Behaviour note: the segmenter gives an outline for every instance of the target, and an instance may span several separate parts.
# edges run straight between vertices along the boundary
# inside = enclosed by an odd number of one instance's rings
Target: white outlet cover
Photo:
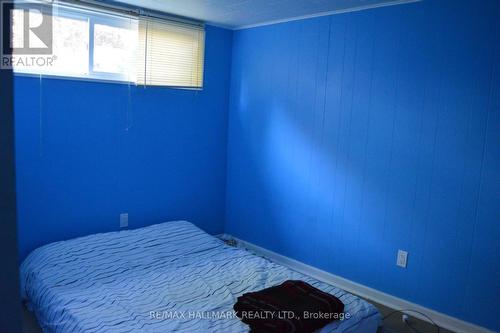
[[[128,227],[128,213],[121,213],[120,216],[120,228],[123,228]]]
[[[408,252],[403,250],[398,250],[397,259],[397,266],[405,268],[407,267],[407,264]]]

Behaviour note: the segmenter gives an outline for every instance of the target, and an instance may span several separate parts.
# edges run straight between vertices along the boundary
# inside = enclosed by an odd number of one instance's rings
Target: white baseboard
[[[238,247],[247,249],[274,262],[288,267],[296,271],[310,276],[321,281],[335,286],[354,294],[381,304],[396,310],[409,309],[423,313],[431,318],[437,325],[448,330],[459,333],[493,333],[493,331],[485,328],[459,319],[422,306],[388,294],[349,280],[303,263],[291,258],[287,257],[253,244],[227,234],[222,234],[217,237],[224,239],[232,239],[236,241]],[[430,321],[426,317],[413,312],[408,312],[408,314],[423,320]]]

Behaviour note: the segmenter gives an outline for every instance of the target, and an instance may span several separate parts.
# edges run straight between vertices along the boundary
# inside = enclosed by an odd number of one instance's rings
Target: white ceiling
[[[296,19],[348,11],[405,3],[419,1],[417,0],[115,0],[120,2],[135,6],[154,10],[199,20],[216,25],[234,29],[261,25]]]

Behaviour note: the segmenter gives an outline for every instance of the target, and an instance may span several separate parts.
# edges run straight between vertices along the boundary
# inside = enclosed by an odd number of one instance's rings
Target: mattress
[[[21,294],[29,309],[33,310],[44,332],[248,332],[249,328],[235,316],[232,308],[238,296],[282,283],[288,279],[304,280],[312,285],[341,299],[345,306],[345,318],[341,321],[335,321],[318,332],[375,332],[381,318],[376,308],[367,302],[334,286],[319,281],[241,249],[229,246],[186,221],[176,221],[154,225],[140,229],[98,234],[49,244],[36,249],[21,264]]]

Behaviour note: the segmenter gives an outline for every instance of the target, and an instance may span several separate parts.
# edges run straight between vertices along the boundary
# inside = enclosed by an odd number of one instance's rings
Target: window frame
[[[83,8],[68,6],[61,4],[57,4],[54,8],[52,13],[53,17],[59,17],[88,22],[88,55],[87,74],[83,75],[73,75],[70,73],[35,73],[31,71],[26,71],[14,68],[12,73],[16,76],[37,77],[43,78],[64,79],[87,81],[96,81],[129,84],[135,84],[135,82],[126,79],[127,75],[116,73],[99,72],[93,70],[94,56],[94,24],[100,24],[118,28],[125,28],[132,25],[125,23],[125,19],[138,21],[136,17],[122,15],[113,13],[106,13],[99,11],[93,11]]]
[[[93,70],[95,41],[94,34],[96,24],[105,25],[117,28],[129,28],[135,25],[139,27],[140,14],[124,13],[117,11],[88,7],[76,6],[70,3],[66,4],[60,2],[54,5],[52,15],[55,17],[61,17],[89,22],[88,23],[88,63],[87,74],[83,75],[65,73],[61,74],[53,73],[37,73],[20,69],[13,69],[14,76],[40,78],[96,82],[141,86],[151,88],[153,87],[190,90],[198,91],[203,90],[203,82],[201,87],[192,86],[154,85],[137,84],[133,77],[126,74],[95,71]],[[204,54],[207,46],[203,45]],[[204,69],[201,76],[204,77]],[[160,19],[169,19],[158,17]]]
[[[74,76],[70,73],[62,73],[58,74],[57,72],[53,73],[45,73],[42,71],[38,73],[28,70],[19,69],[14,67],[12,70],[13,75],[17,76],[40,77],[69,78],[87,78],[76,74]],[[75,20],[84,22],[88,21],[88,18],[84,17],[79,13],[75,11],[76,12],[69,11],[65,9],[59,8],[54,7],[52,13],[51,13],[53,17],[61,17],[67,19]],[[89,49],[90,47],[90,35],[89,37]]]
[[[94,57],[95,37],[94,33],[96,24],[105,25],[116,28],[127,28],[132,25],[124,22],[128,19],[131,21],[136,19],[136,25],[138,25],[137,18],[132,18],[120,17],[120,19],[116,19],[120,16],[110,17],[110,14],[101,14],[100,13],[101,17],[91,16],[89,22],[89,59],[88,70],[89,72],[88,77],[97,80],[117,81],[129,84],[131,83],[135,84],[135,82],[129,80],[127,74],[114,73],[106,72],[94,71],[93,67],[94,63]]]

